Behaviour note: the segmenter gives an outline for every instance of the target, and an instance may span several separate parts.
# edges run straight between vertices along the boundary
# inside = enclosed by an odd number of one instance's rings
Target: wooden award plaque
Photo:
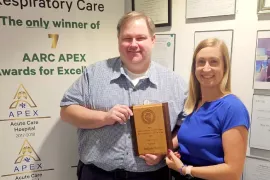
[[[168,103],[162,103],[158,104],[141,105],[133,106],[131,108],[133,112],[133,116],[131,116],[131,123],[133,139],[133,144],[136,155],[153,154],[167,154],[168,149],[172,149],[172,141],[170,123],[169,114]]]

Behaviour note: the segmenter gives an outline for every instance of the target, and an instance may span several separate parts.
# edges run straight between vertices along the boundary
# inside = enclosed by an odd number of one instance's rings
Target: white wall
[[[234,30],[232,57],[232,87],[233,93],[237,95],[244,103],[251,114],[252,107],[252,98],[254,91],[252,87],[253,85],[253,81],[254,63],[256,43],[257,30],[263,30],[270,29],[269,22],[270,24],[270,19],[269,15],[266,15],[258,17],[257,12],[257,0],[237,0],[236,7],[236,16],[204,18],[189,20],[185,20],[185,14],[186,0],[172,0],[172,27],[167,27],[157,28],[157,33],[175,33],[176,35],[175,71],[183,77],[187,82],[189,78],[192,56],[194,48],[194,32],[198,31],[232,29]],[[248,154],[270,158],[270,152],[262,150],[248,148]],[[131,1],[127,0],[125,6],[126,12],[131,11]]]

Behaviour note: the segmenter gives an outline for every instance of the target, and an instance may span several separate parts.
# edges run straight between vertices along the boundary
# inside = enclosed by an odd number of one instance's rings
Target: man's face
[[[126,67],[131,71],[138,71],[133,73],[142,73],[140,71],[144,70],[146,65],[148,67],[150,63],[151,57],[151,53],[155,40],[155,36],[151,36],[148,29],[147,25],[144,19],[137,19],[126,23],[121,29],[120,32],[118,39],[119,50],[121,59]]]

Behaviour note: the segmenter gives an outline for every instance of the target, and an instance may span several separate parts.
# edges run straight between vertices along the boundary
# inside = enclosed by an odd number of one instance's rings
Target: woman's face
[[[201,88],[214,88],[218,87],[219,89],[219,84],[220,84],[223,78],[224,72],[224,61],[222,57],[222,55],[219,48],[217,47],[207,47],[202,49],[197,53],[195,65],[195,75],[200,84]]]

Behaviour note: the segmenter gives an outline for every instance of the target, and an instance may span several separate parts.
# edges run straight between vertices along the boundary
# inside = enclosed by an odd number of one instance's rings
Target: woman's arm
[[[247,145],[248,131],[245,126],[238,126],[224,132],[222,135],[222,141],[224,153],[224,159],[225,163],[217,165],[201,167],[192,167],[191,172],[192,176],[193,176],[204,179],[211,180],[239,180],[241,176],[243,170],[246,154]],[[187,168],[183,168],[183,172],[185,175],[185,169]]]

